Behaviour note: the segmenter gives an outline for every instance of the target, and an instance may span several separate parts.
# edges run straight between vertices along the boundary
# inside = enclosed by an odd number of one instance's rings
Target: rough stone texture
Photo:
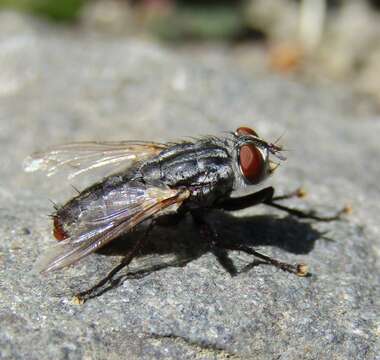
[[[367,111],[366,100],[360,100],[348,90],[332,86],[320,87],[307,86],[265,73],[252,74],[236,68],[228,54],[211,50],[204,58],[176,52],[142,40],[106,38],[74,30],[61,29],[5,12],[0,17],[0,240],[0,359],[150,359],[154,358],[193,359],[253,358],[258,359],[375,359],[379,353],[379,223],[380,203],[379,187],[380,169],[378,161],[380,118]],[[66,141],[93,139],[166,139],[231,130],[242,124],[254,126],[264,138],[274,139],[286,131],[283,141],[290,150],[289,159],[268,182],[284,193],[301,185],[309,189],[309,198],[286,202],[292,206],[315,209],[329,215],[349,201],[355,212],[343,221],[326,224],[298,220],[261,206],[233,214],[210,214],[222,234],[259,247],[264,252],[288,261],[309,263],[313,276],[301,279],[265,265],[253,266],[232,278],[211,253],[202,250],[199,238],[189,219],[176,228],[156,229],[145,252],[156,259],[153,252],[174,253],[186,250],[194,258],[182,267],[168,267],[140,279],[128,279],[119,287],[81,305],[75,305],[70,298],[76,291],[86,289],[117,262],[119,258],[96,254],[74,267],[43,277],[33,271],[35,261],[45,249],[53,244],[49,214],[53,208],[47,199],[64,196],[56,192],[68,187],[63,176],[52,180],[22,173],[22,159],[34,150]],[[239,270],[253,261],[248,256],[234,252],[229,255]]]

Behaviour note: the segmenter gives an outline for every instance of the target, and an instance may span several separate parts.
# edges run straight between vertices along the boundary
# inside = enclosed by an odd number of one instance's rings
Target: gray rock
[[[155,358],[194,359],[252,358],[257,359],[375,359],[379,352],[379,188],[380,168],[378,163],[380,119],[366,110],[366,100],[358,99],[350,90],[332,86],[307,86],[266,73],[253,74],[235,67],[233,58],[213,50],[201,59],[187,51],[180,54],[143,40],[104,37],[75,30],[57,28],[10,13],[1,13],[0,18],[0,165],[1,171],[0,194],[0,359],[151,359]],[[71,191],[64,177],[52,179],[22,173],[22,161],[29,153],[53,144],[77,140],[100,139],[175,139],[182,136],[223,132],[244,124],[252,126],[266,139],[274,139],[286,131],[283,141],[289,149],[289,159],[269,181],[281,194],[302,185],[310,192],[306,199],[288,200],[287,205],[307,209],[312,208],[329,215],[349,202],[355,211],[343,221],[328,223],[301,221],[262,206],[231,214],[214,213],[209,216],[223,235],[250,242],[266,253],[290,262],[305,262],[310,266],[312,277],[300,278],[265,265],[254,266],[232,277],[202,245],[190,219],[174,228],[155,228],[145,252],[133,265],[137,269],[149,260],[158,261],[157,252],[168,262],[177,254],[185,252],[192,255],[182,267],[167,267],[141,278],[126,279],[120,286],[82,305],[75,305],[71,299],[75,292],[88,288],[121,259],[97,253],[73,267],[43,277],[33,270],[35,261],[53,242],[48,214],[53,210],[48,198],[59,201],[69,196]],[[240,271],[253,261],[248,256],[234,252],[229,256]]]

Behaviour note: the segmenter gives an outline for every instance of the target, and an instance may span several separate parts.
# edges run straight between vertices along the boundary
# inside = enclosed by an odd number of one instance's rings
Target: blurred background
[[[199,0],[0,0],[0,10],[11,9],[43,18],[60,26],[79,27],[81,31],[89,30],[120,37],[130,36],[153,39],[181,49],[205,55],[205,48],[218,47],[234,58],[240,66],[257,71],[277,72],[286,76],[296,77],[299,81],[326,82],[332,81],[349,84],[354,90],[363,95],[372,97],[378,106],[380,102],[380,0]]]

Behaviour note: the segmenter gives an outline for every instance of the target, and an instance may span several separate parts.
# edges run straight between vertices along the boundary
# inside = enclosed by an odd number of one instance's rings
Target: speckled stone
[[[379,247],[380,179],[379,152],[380,118],[366,110],[366,101],[355,96],[350,90],[337,87],[305,85],[264,72],[254,74],[234,66],[233,58],[218,50],[200,58],[185,51],[179,53],[141,39],[105,37],[75,29],[58,28],[10,13],[1,13],[0,21],[0,358],[5,359],[281,359],[375,359],[379,353]],[[210,252],[206,251],[190,219],[173,228],[155,228],[143,255],[132,266],[139,267],[147,259],[160,259],[155,253],[161,253],[168,263],[185,252],[189,258],[181,267],[169,266],[141,278],[126,279],[119,287],[81,305],[73,304],[72,295],[90,286],[118,262],[119,257],[95,254],[74,267],[44,276],[32,271],[36,260],[53,242],[48,214],[53,210],[49,199],[60,201],[74,193],[63,176],[52,179],[23,173],[21,162],[30,153],[49,145],[70,141],[97,139],[143,139],[166,140],[191,135],[217,133],[234,129],[240,125],[254,126],[263,138],[274,139],[285,132],[282,141],[289,150],[288,160],[267,183],[275,186],[281,194],[302,185],[310,192],[307,198],[286,201],[287,205],[307,209],[312,208],[329,215],[347,203],[352,205],[353,213],[341,221],[327,224],[299,220],[262,206],[232,214],[212,213],[209,218],[224,236],[245,242],[285,261],[307,263],[313,275],[300,278],[265,265],[249,266],[253,259],[237,252],[230,253],[230,258],[241,272],[232,277]]]

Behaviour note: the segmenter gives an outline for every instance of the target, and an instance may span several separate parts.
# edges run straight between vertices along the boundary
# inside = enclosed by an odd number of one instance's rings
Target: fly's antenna
[[[273,144],[276,145],[278,144],[285,135],[286,133],[286,128],[279,137],[275,140]]]
[[[285,151],[282,146],[278,145],[277,145],[274,143],[269,143],[268,146],[269,152],[273,155],[278,159],[282,161],[285,161],[287,158],[283,155],[280,154],[280,152]]]
[[[269,145],[269,149],[270,153],[278,159],[282,161],[288,160],[287,159],[283,154],[282,156],[279,152],[283,150],[275,145],[274,144],[275,148],[271,145]]]
[[[288,151],[288,149],[284,149],[283,146],[279,145],[279,143],[284,136],[286,132],[286,130],[284,130],[282,134],[272,143],[268,144],[269,150],[275,157],[282,161],[286,160],[286,157],[280,154],[279,153],[279,152]]]
[[[282,139],[286,133],[286,128],[279,137],[273,142],[269,144],[269,146],[278,151],[286,151],[279,143]]]

